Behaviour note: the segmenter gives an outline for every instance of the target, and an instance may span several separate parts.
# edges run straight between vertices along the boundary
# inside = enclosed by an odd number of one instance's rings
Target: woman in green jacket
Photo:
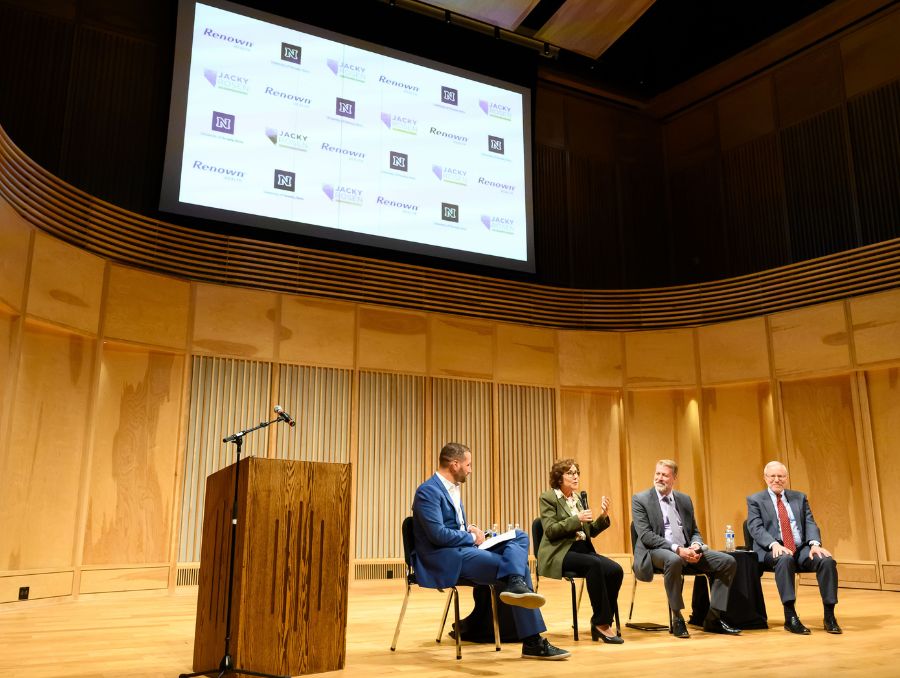
[[[550,489],[540,495],[540,514],[544,533],[539,547],[538,570],[541,576],[562,579],[562,572],[572,572],[585,579],[593,611],[591,622],[591,639],[619,645],[624,642],[611,626],[623,577],[623,569],[617,562],[596,553],[590,539],[610,526],[608,514],[609,498],[602,496],[598,515],[594,519],[594,512],[583,505],[578,495],[580,470],[574,459],[563,459],[554,463],[550,472]]]

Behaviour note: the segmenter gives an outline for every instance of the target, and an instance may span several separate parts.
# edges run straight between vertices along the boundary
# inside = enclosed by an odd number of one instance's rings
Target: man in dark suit
[[[418,582],[424,587],[441,588],[453,586],[462,577],[481,584],[499,585],[503,590],[498,597],[512,608],[512,614],[519,638],[523,641],[522,654],[524,658],[551,660],[565,659],[570,656],[569,652],[555,647],[539,634],[547,629],[537,608],[544,604],[544,597],[533,592],[528,565],[528,537],[524,532],[516,531],[516,536],[487,550],[478,548],[485,540],[484,532],[475,525],[468,523],[460,497],[460,488],[471,472],[471,452],[467,446],[457,443],[448,443],[441,449],[438,472],[418,487],[413,504],[413,517],[416,548],[412,558]]]
[[[712,578],[710,609],[702,627],[706,632],[735,635],[741,631],[731,627],[719,617],[727,607],[729,589],[736,570],[736,561],[732,555],[706,549],[695,520],[693,505],[689,496],[673,490],[677,477],[678,467],[676,461],[664,459],[657,462],[652,488],[632,496],[633,523],[636,533],[633,569],[637,580],[652,581],[655,568],[663,570],[664,584],[673,618],[672,633],[679,638],[690,637],[682,613],[684,607],[682,574],[706,574]]]
[[[841,635],[842,631],[836,620],[834,610],[837,600],[838,578],[836,564],[830,553],[821,546],[820,532],[809,506],[806,495],[801,492],[785,489],[788,481],[788,472],[785,464],[773,460],[764,467],[764,479],[769,488],[747,497],[748,514],[747,527],[753,542],[752,547],[767,570],[774,571],[777,586],[785,614],[785,629],[795,634],[808,635],[810,631],[799,619],[794,606],[796,598],[795,575],[797,571],[815,571],[824,607],[824,628],[829,633]]]

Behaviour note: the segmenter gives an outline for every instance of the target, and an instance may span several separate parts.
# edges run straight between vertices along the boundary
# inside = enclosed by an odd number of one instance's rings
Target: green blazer
[[[576,533],[582,530],[592,538],[610,526],[609,516],[598,517],[592,523],[581,523],[578,518],[570,513],[564,498],[558,498],[555,491],[551,489],[540,494],[540,514],[544,532],[539,548],[538,557],[538,571],[540,576],[558,579],[562,579],[562,563],[565,556],[577,538]],[[579,498],[576,503],[578,510],[584,510]]]

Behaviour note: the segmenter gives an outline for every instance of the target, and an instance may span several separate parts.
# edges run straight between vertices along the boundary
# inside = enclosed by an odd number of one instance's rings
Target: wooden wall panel
[[[783,130],[780,135],[784,171],[785,191],[791,247],[792,261],[801,261],[847,250],[859,245],[856,230],[857,217],[850,175],[845,116],[843,108],[834,108]]]
[[[350,370],[281,364],[279,368],[278,402],[297,422],[293,428],[279,422],[275,432],[276,440],[274,454],[276,458],[306,461],[348,463],[350,459],[350,417],[352,394],[352,374]]]
[[[718,128],[721,150],[726,151],[761,137],[771,135],[776,129],[773,93],[773,85],[771,77],[760,77],[719,97],[717,101],[719,123]]]
[[[881,19],[852,33],[841,39],[840,46],[842,55],[844,84],[847,97],[849,98],[900,77],[900,42],[896,39],[900,31],[900,11],[895,10]]]
[[[425,379],[419,376],[362,372],[359,377],[359,445],[355,503],[355,559],[403,559],[401,521],[410,514],[415,489],[433,471],[424,467],[425,457],[424,409]]]
[[[73,592],[73,570],[68,571],[24,574],[15,574],[8,576],[0,577],[0,603],[5,603],[18,601],[18,587],[25,586],[30,587],[29,596],[30,600],[54,597],[70,596]]]
[[[566,95],[556,90],[539,85],[534,100],[535,113],[534,124],[534,136],[536,145],[558,148],[564,148],[566,144],[566,122],[565,111]]]
[[[608,332],[557,331],[559,384],[565,386],[602,387],[619,388],[623,383],[623,354],[621,333]]]
[[[851,367],[848,336],[843,303],[835,302],[770,316],[770,328],[775,372],[779,376]]]
[[[273,293],[219,285],[197,284],[195,290],[193,341],[193,352],[258,360],[273,360],[275,337],[281,335],[276,319],[277,295]]]
[[[12,411],[7,454],[0,458],[0,552],[0,568],[13,570],[71,566],[73,562],[78,493],[84,454],[84,441],[87,423],[90,419],[89,405],[94,363],[95,342],[77,335],[63,333],[30,324],[25,329]]]
[[[588,493],[590,505],[598,508],[600,497],[604,495],[610,497],[611,505],[609,511],[611,526],[592,541],[600,553],[622,553],[631,550],[627,535],[630,518],[630,497],[627,493],[622,464],[623,455],[621,450],[619,418],[621,405],[619,392],[606,392],[561,390],[560,395],[560,448],[557,452],[557,458],[573,457],[578,463],[581,471],[580,488]],[[549,489],[548,472],[544,478],[545,487]]]
[[[0,265],[0,303],[20,312],[24,296],[26,271],[30,257],[29,250],[33,228],[0,196]]]
[[[900,493],[896,492],[900,484],[900,428],[897,424],[900,420],[900,368],[873,370],[865,373],[870,410],[875,466],[871,474],[879,490],[880,505],[876,507],[880,512],[885,540],[885,554],[888,561],[900,562]],[[900,579],[893,583],[900,584]]]
[[[549,470],[556,456],[556,436],[555,393],[552,389],[526,386],[516,386],[501,384],[499,388],[498,415],[499,442],[499,463],[497,469],[500,492],[500,510],[499,521],[502,529],[510,523],[518,523],[521,529],[530,534],[530,524],[538,514],[538,500],[540,492],[547,489]]]
[[[176,475],[178,435],[182,409],[182,384],[184,357],[180,355],[119,349],[106,343],[102,355],[91,465],[89,477],[88,506],[83,555],[83,564],[133,564],[168,561],[173,521],[173,481]]]
[[[704,326],[697,328],[701,380],[703,384],[720,384],[747,381],[767,380],[769,376],[769,364],[767,331],[764,317]]]
[[[100,314],[100,304],[103,285],[104,260],[38,232],[35,236],[27,306],[29,315],[65,325],[92,334],[97,333]]]
[[[492,385],[487,382],[436,379],[432,381],[431,417],[430,466],[425,469],[427,473],[438,469],[438,457],[441,447],[448,442],[460,442],[470,447],[472,454],[473,472],[469,480],[462,488],[462,499],[469,520],[486,529],[494,523],[500,524],[500,516],[495,516],[493,506],[495,474],[493,467],[492,440]]]
[[[708,504],[710,534],[706,537],[713,548],[724,549],[724,528],[730,523],[735,530],[738,545],[743,543],[742,523],[748,518],[745,497],[765,487],[762,470],[767,462],[780,456],[775,423],[771,386],[767,383],[703,389],[702,413],[705,457],[707,461],[709,495]]]
[[[873,363],[900,359],[900,290],[891,291],[855,298],[849,300],[856,360],[857,364]]]
[[[787,448],[787,464],[790,475],[790,486],[808,494],[811,507],[823,534],[823,542],[838,560],[853,560],[874,561],[876,557],[873,516],[862,485],[863,478],[855,428],[850,376],[843,376],[782,383],[781,388]]]
[[[555,385],[557,378],[556,333],[552,330],[517,325],[499,324],[496,331],[497,343],[496,366],[495,374],[497,379],[501,381],[548,385]]]
[[[0,450],[5,448],[6,439],[7,404],[11,403],[10,393],[13,383],[13,377],[18,360],[18,353],[15,348],[19,325],[21,321],[21,317],[9,315],[0,307]]]
[[[628,459],[631,482],[630,494],[648,489],[652,484],[656,461],[662,458],[674,459],[679,465],[679,472],[676,488],[692,496],[701,532],[705,532],[705,503],[703,493],[703,476],[698,405],[694,390],[648,390],[626,392],[626,428],[629,450]]]
[[[271,363],[202,356],[193,356],[187,437],[181,486],[181,514],[179,524],[178,562],[199,562],[207,476],[236,462],[236,445],[222,442],[225,437],[274,418],[271,408]],[[244,440],[242,458],[250,456],[267,457],[267,433],[263,430],[248,434]]]
[[[696,377],[693,329],[638,332],[625,334],[625,357],[626,385],[633,387],[666,387],[696,384]]]
[[[430,316],[428,320],[429,324],[429,357],[430,373],[434,375],[468,378],[480,378],[489,379],[493,377],[494,365],[495,324],[487,322],[442,316]]]
[[[86,569],[82,571],[80,582],[79,593],[115,592],[156,589],[165,589],[168,584],[169,566],[158,566],[158,567]]]
[[[357,364],[359,368],[417,373],[422,374],[427,371],[427,322],[425,313],[420,313],[361,306],[358,311],[358,353]]]
[[[775,89],[779,123],[783,127],[791,126],[841,104],[844,98],[841,56],[839,45],[833,43],[795,59],[776,71],[775,76]]]
[[[173,278],[119,266],[110,265],[105,312],[104,336],[108,337],[183,350],[187,348],[190,298],[190,284]]]
[[[288,295],[282,295],[281,330],[279,336],[279,361],[337,367],[353,368],[355,356],[356,310],[355,304]]]
[[[900,236],[900,123],[900,79],[885,86],[859,96],[847,103],[847,114],[860,223],[861,244],[869,244],[891,239]]]

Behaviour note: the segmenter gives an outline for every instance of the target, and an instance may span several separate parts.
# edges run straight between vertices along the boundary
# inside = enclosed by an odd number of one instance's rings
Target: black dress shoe
[[[792,633],[802,635],[810,635],[810,630],[804,626],[797,616],[791,616],[784,625],[784,628]]]
[[[729,635],[739,635],[742,630],[731,627],[720,618],[708,618],[704,621],[703,628],[704,632]]]
[[[824,628],[827,633],[836,634],[842,634],[842,629],[838,624],[835,618],[824,619]]]
[[[592,624],[591,627],[591,635],[592,641],[602,640],[604,643],[611,644],[623,644],[625,640],[618,635],[612,636],[608,636],[600,631],[597,626]]]
[[[672,621],[672,634],[677,638],[689,638],[690,636],[684,619],[680,617],[675,617]]]
[[[554,646],[545,638],[541,638],[536,642],[531,644],[523,643],[521,656],[528,659],[547,660],[563,660],[568,658],[571,654],[570,652]]]

